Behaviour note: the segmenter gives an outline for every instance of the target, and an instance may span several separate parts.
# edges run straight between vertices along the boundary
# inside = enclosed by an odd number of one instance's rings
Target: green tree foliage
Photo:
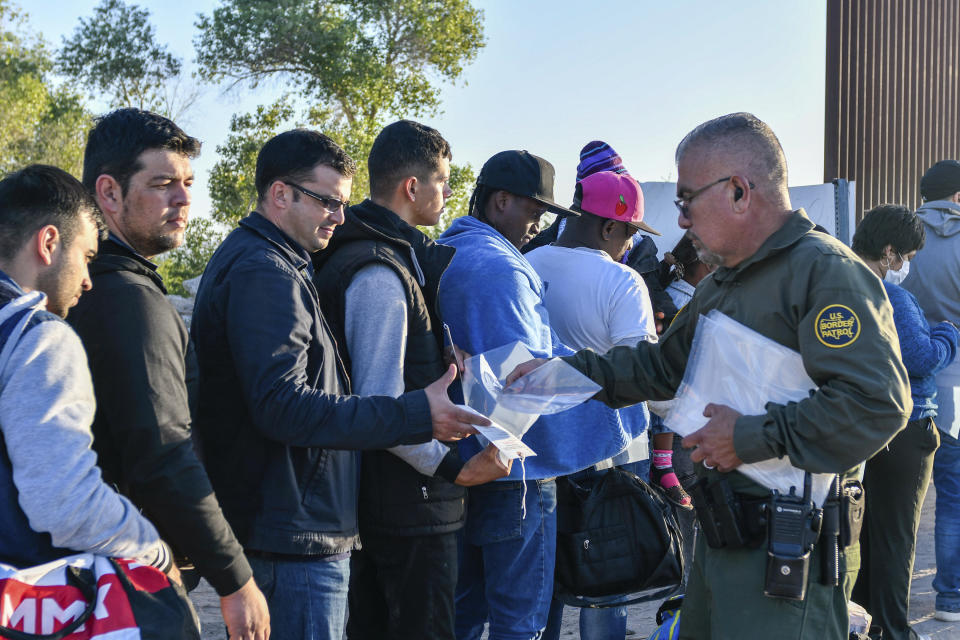
[[[227,0],[209,16],[201,16],[197,25],[201,32],[196,44],[198,62],[206,79],[250,83],[254,86],[281,75],[299,87],[300,94],[332,108],[349,123],[376,122],[385,115],[421,115],[434,112],[439,105],[439,91],[431,81],[434,75],[451,82],[459,77],[465,63],[473,60],[483,45],[482,13],[465,0],[273,0],[269,1]]]
[[[150,12],[135,5],[126,5],[123,0],[102,0],[89,18],[81,18],[71,37],[64,39],[56,61],[56,68],[62,74],[80,81],[89,88],[90,98],[106,100],[112,108],[131,106],[155,112],[175,120],[180,119],[200,95],[197,86],[184,76],[182,59],[171,53],[167,46],[157,41],[155,29],[150,22]],[[188,295],[181,282],[199,275],[222,237],[221,229],[211,220],[195,217],[189,223],[184,246],[160,258],[160,270],[171,293]]]
[[[184,245],[162,256],[158,264],[158,271],[163,279],[169,293],[186,297],[192,295],[183,287],[183,282],[201,275],[208,261],[224,237],[223,228],[214,221],[206,218],[194,217],[188,223]]]
[[[79,95],[68,85],[56,85],[48,78],[53,65],[50,53],[42,39],[29,33],[26,15],[7,0],[0,0],[0,111],[3,115],[0,125],[0,172],[7,173],[32,163],[42,163],[56,165],[79,177],[82,166],[82,151],[91,116],[84,108]]]
[[[56,60],[58,72],[80,80],[91,90],[91,97],[108,97],[112,107],[131,106],[153,111],[174,119],[180,117],[195,101],[199,93],[197,88],[188,86],[182,75],[182,60],[170,52],[166,46],[157,42],[154,27],[149,21],[150,12],[135,5],[127,5],[121,0],[103,0],[90,18],[81,18],[72,36],[64,40]]]
[[[456,165],[452,164],[449,184],[453,192],[450,198],[446,201],[445,210],[438,224],[433,227],[418,227],[421,231],[435,240],[442,232],[448,228],[454,219],[468,213],[469,199],[475,186],[476,176],[470,164]]]
[[[231,227],[250,211],[255,203],[256,193],[254,179],[257,154],[264,143],[280,131],[291,126],[295,111],[288,96],[283,96],[271,105],[261,106],[251,113],[232,116],[230,126],[230,133],[224,143],[216,148],[219,159],[210,173],[209,191],[213,206],[211,213],[213,219],[226,226]]]
[[[203,79],[256,88],[269,82],[282,83],[291,92],[281,101],[233,119],[229,141],[217,149],[223,158],[211,176],[211,194],[219,220],[234,222],[245,213],[253,192],[253,169],[258,148],[267,138],[295,123],[319,129],[337,141],[359,163],[351,200],[358,201],[368,193],[365,161],[374,138],[384,124],[399,117],[420,117],[436,113],[440,103],[438,81],[455,82],[484,45],[481,11],[473,8],[468,0],[225,0],[210,16],[201,16],[197,24],[200,34],[194,42]],[[470,167],[455,167],[456,177],[472,175]],[[455,204],[447,208],[451,211],[464,212]]]

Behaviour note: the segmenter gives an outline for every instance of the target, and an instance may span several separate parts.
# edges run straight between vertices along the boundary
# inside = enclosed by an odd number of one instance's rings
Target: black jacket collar
[[[162,278],[157,271],[157,265],[136,253],[125,245],[110,238],[108,239],[100,243],[97,258],[90,264],[90,272],[92,276],[110,272],[123,271],[133,272],[148,278],[165,294],[167,293]]]
[[[314,264],[317,269],[340,247],[357,240],[370,240],[386,242],[396,247],[406,254],[410,255],[414,274],[420,279],[421,287],[427,282],[438,283],[441,275],[450,263],[455,253],[455,248],[436,243],[416,228],[408,224],[391,210],[368,199],[347,209],[344,224],[337,228],[327,249],[314,255]]]
[[[264,238],[278,249],[297,270],[309,269],[311,256],[307,251],[272,222],[257,211],[252,211],[248,216],[240,221],[239,225]]]

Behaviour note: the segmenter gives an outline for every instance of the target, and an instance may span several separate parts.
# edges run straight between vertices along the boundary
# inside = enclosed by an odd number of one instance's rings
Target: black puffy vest
[[[408,325],[404,364],[404,391],[423,389],[442,375],[445,369],[442,357],[442,324],[438,317],[436,299],[440,278],[452,259],[455,249],[435,243],[387,209],[367,200],[348,210],[344,225],[337,229],[328,249],[315,255],[315,283],[323,311],[334,335],[347,368],[351,369],[350,355],[347,351],[344,324],[345,293],[356,273],[362,268],[375,263],[388,266],[396,272],[405,291],[408,313]],[[442,478],[425,476],[389,451],[368,451],[362,455],[358,514],[361,533],[415,536],[452,532],[460,528],[464,521],[466,490]]]

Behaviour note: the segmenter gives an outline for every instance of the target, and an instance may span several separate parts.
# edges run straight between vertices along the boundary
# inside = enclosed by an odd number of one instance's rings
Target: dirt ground
[[[910,607],[911,620],[917,631],[931,635],[934,640],[960,640],[960,623],[947,623],[933,619],[935,595],[932,585],[935,569],[934,544],[934,514],[935,492],[931,483],[924,505],[920,527],[913,579]],[[203,581],[191,595],[201,618],[204,640],[219,640],[226,637],[215,592]],[[628,638],[647,639],[655,627],[655,613],[659,603],[633,605],[628,608]],[[565,612],[561,638],[566,639],[579,638],[577,610],[568,608]]]

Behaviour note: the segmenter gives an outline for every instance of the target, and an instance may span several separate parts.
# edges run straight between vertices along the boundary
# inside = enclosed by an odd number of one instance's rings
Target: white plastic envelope
[[[535,452],[517,437],[492,420],[489,426],[473,425],[478,433],[478,438],[485,438],[486,442],[492,443],[498,450],[502,461],[505,465],[508,460],[536,456]],[[466,405],[457,405],[460,407],[476,415],[481,416],[479,412]]]
[[[514,436],[518,442],[540,415],[557,413],[583,403],[600,390],[598,385],[569,365],[556,357],[515,382],[504,391],[503,382],[516,366],[534,357],[521,343],[515,342],[466,359],[463,381],[464,396],[468,407],[489,418],[496,428]],[[517,456],[518,448],[515,440],[488,438],[512,458]]]
[[[703,416],[705,406],[711,403],[727,405],[744,415],[765,414],[765,406],[769,401],[782,404],[807,398],[817,387],[805,372],[800,354],[735,321],[716,309],[700,317],[684,377],[665,420],[669,428],[684,437],[704,427],[708,419]],[[788,457],[741,465],[737,470],[764,486],[787,493],[792,486],[802,493],[804,472],[791,464]],[[812,498],[816,504],[822,505],[835,474],[813,474]]]

